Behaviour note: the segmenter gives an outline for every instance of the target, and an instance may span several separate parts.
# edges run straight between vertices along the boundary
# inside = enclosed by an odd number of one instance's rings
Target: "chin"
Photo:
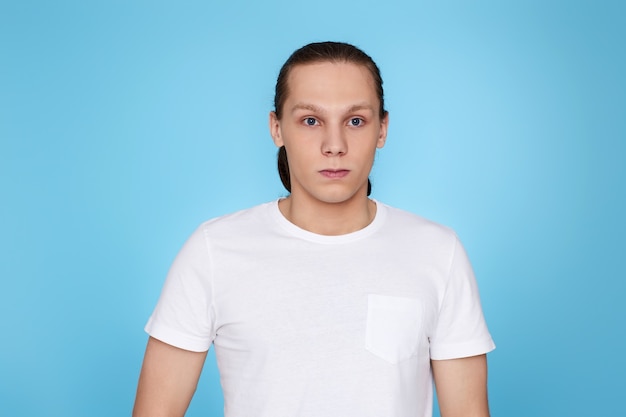
[[[313,203],[332,204],[341,204],[361,199],[367,199],[367,183],[357,187],[353,184],[340,183],[328,184],[318,184],[308,187],[303,187],[299,183],[295,188],[292,181],[292,195],[299,194]]]
[[[359,198],[360,196],[359,190],[342,190],[335,192],[326,192],[313,194],[314,198],[324,203],[331,204],[340,204],[355,200]],[[366,193],[363,193],[363,197],[366,198]]]

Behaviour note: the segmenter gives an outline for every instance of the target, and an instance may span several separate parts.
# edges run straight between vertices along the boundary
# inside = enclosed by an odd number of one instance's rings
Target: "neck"
[[[279,201],[279,208],[281,212],[290,222],[303,229],[318,234],[332,236],[347,234],[363,229],[373,221],[376,213],[376,204],[366,197],[362,198],[355,198],[339,203],[327,203],[319,201],[312,202],[292,195]]]

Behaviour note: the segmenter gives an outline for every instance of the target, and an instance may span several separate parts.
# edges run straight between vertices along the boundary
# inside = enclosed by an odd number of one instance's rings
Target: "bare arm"
[[[489,417],[487,393],[487,366],[486,355],[481,355],[466,358],[447,360],[432,360],[432,366],[439,404],[442,417]]]
[[[146,350],[139,381],[133,413],[133,417],[180,417],[184,416],[195,390],[207,353],[203,352],[192,352],[177,348],[150,337]]]

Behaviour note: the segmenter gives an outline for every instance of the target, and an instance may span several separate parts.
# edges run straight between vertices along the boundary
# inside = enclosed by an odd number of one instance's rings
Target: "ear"
[[[270,133],[273,139],[275,146],[279,148],[284,145],[282,138],[282,135],[280,126],[280,122],[275,112],[271,111],[269,114],[269,125]]]
[[[381,148],[385,145],[386,141],[389,121],[389,113],[385,111],[385,114],[380,123],[380,129],[376,147],[380,149]]]

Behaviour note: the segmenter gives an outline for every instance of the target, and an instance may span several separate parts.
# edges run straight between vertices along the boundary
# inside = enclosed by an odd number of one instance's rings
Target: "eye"
[[[364,121],[364,120],[358,117],[354,117],[349,120],[349,125],[352,126],[357,127],[363,125]]]
[[[304,120],[304,124],[308,126],[314,126],[318,124],[318,120],[312,117],[306,117]]]

